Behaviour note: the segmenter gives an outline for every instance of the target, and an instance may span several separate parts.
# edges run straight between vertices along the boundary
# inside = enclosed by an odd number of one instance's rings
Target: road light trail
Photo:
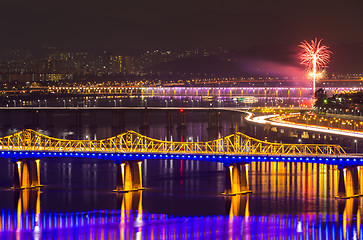
[[[253,117],[252,113],[248,112],[248,116],[246,118],[247,121],[257,123],[264,124],[268,124],[272,126],[276,126],[290,128],[303,130],[319,132],[320,133],[325,133],[339,135],[352,137],[359,138],[363,138],[363,132],[343,131],[345,130],[331,129],[327,127],[315,126],[314,126],[303,124],[290,123],[284,122],[272,121],[271,118],[277,117],[280,115],[270,115]]]

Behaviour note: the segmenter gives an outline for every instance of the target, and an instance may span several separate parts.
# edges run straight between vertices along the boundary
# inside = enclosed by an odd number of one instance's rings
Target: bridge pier
[[[248,164],[246,163],[233,163],[233,164],[229,166],[225,166],[225,192],[222,194],[228,195],[232,195],[250,193],[248,177]]]
[[[97,129],[97,111],[93,110],[90,110],[89,113],[89,124],[90,128],[95,129]]]
[[[140,113],[140,130],[142,133],[143,134],[147,135],[149,128],[149,112],[145,110]]]
[[[77,110],[69,110],[68,117],[68,130],[74,132],[74,135],[75,139],[78,139],[79,135],[80,137],[82,123],[82,119],[81,112]]]
[[[173,127],[173,112],[169,111],[166,112],[167,118],[167,129],[172,129]]]
[[[208,129],[213,129],[217,128],[217,129],[222,127],[221,124],[221,113],[216,111],[208,111]]]
[[[186,128],[186,114],[183,109],[181,109],[178,114],[178,127],[179,129],[184,128]]]
[[[235,115],[232,111],[230,115],[231,119],[230,124],[230,129],[233,134],[235,132],[238,131],[237,128],[238,127],[234,125],[235,119]]]
[[[143,190],[142,177],[142,161],[124,161],[126,162],[116,163],[117,167],[117,179],[115,192],[127,192],[134,191]]]
[[[361,190],[361,177],[359,173],[359,167],[361,166],[347,166],[343,167],[339,166],[338,169],[339,173],[338,180],[338,193],[337,198],[348,198],[357,197],[361,195],[362,195]]]
[[[240,120],[241,118],[240,123],[239,130],[241,133],[245,133],[245,135],[248,131],[249,125],[248,126],[246,119],[245,121],[245,117],[241,117]]]
[[[14,190],[15,189],[27,189],[29,188],[40,187],[40,170],[39,166],[41,160],[37,159],[27,158],[29,159],[23,159],[14,161],[13,185]]]
[[[264,135],[264,139],[262,140],[268,141],[270,140],[270,136],[271,126],[270,124],[265,124],[264,127],[264,132],[263,130]]]

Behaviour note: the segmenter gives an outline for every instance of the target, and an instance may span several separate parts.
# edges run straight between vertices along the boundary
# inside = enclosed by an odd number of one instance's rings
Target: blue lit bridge
[[[274,143],[258,140],[238,132],[231,135],[207,142],[177,142],[157,140],[131,131],[126,132],[110,138],[99,140],[71,140],[59,139],[47,136],[30,129],[26,129],[0,139],[0,158],[10,158],[17,165],[14,169],[14,188],[27,188],[40,186],[40,180],[39,163],[42,158],[47,157],[94,158],[114,161],[117,166],[117,185],[115,191],[124,192],[143,189],[142,178],[143,178],[142,167],[143,160],[150,159],[169,159],[220,162],[224,164],[226,176],[225,194],[234,194],[250,192],[248,180],[248,164],[252,162],[294,162],[317,163],[333,165],[337,165],[339,173],[339,197],[349,197],[362,195],[362,173],[363,157],[355,156],[349,156],[345,153],[344,149],[337,145],[321,144],[286,144]]]

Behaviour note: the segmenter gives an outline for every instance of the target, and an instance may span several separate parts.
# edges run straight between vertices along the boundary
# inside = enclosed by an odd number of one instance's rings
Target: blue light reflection
[[[288,215],[252,216],[217,216],[195,217],[177,217],[164,214],[157,214],[134,211],[97,210],[85,212],[49,212],[33,213],[13,211],[2,209],[0,223],[0,236],[10,239],[20,235],[22,239],[32,239],[29,233],[37,233],[42,238],[58,236],[56,239],[86,234],[90,239],[94,239],[102,233],[105,238],[130,239],[221,239],[227,238],[232,239],[250,238],[267,239],[358,239],[362,236],[362,226],[360,221],[351,221],[347,223],[342,215],[338,216],[332,215],[317,216],[310,214],[292,216]]]

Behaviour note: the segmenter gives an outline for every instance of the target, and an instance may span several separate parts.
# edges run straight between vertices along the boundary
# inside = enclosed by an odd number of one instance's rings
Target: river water
[[[362,239],[362,197],[351,199],[337,199],[337,172],[335,167],[321,164],[303,163],[253,163],[249,165],[249,182],[252,193],[244,195],[226,196],[221,194],[224,190],[225,176],[223,165],[219,163],[203,162],[188,160],[147,160],[143,165],[145,190],[131,193],[116,193],[112,191],[116,184],[116,168],[112,161],[89,159],[81,159],[43,158],[40,163],[41,182],[44,187],[37,189],[18,191],[11,190],[14,164],[8,159],[0,159],[0,238],[5,239]],[[189,141],[206,141],[214,134],[208,134],[206,118],[203,114],[188,116],[187,126],[183,132],[174,129],[168,132],[163,124],[156,120],[150,121],[149,136],[159,139],[183,138]],[[240,127],[239,116],[233,119],[226,113],[222,118],[222,127],[217,134],[226,135],[234,131],[230,126]],[[63,138],[68,130],[60,123],[50,130],[43,126],[40,130],[50,135]],[[106,124],[97,126],[96,135],[88,137],[98,139],[112,136],[115,132]],[[23,127],[21,121],[2,131],[2,136]],[[129,119],[126,124],[126,128],[138,131],[138,125]],[[86,138],[88,126],[84,126],[80,137]]]

